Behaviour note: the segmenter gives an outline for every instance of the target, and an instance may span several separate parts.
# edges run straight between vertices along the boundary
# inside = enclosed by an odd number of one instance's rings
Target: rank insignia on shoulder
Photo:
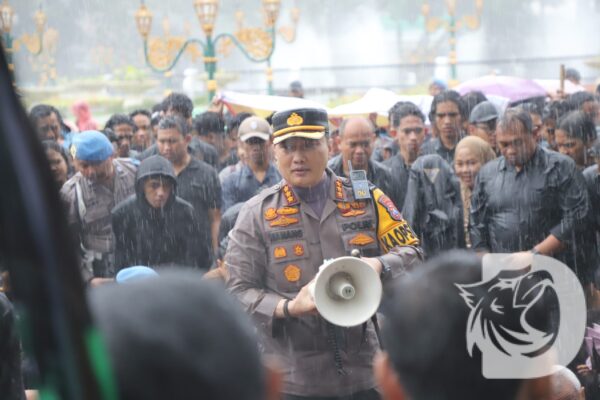
[[[347,210],[341,210],[341,213],[343,217],[353,217],[362,215],[366,213],[366,211],[365,210],[349,209]]]
[[[294,254],[297,256],[303,256],[304,254],[304,247],[300,244],[298,244],[294,246]]]
[[[285,227],[299,222],[299,219],[291,217],[281,216],[280,218],[270,222],[270,226],[273,227]]]
[[[354,245],[360,246],[364,246],[372,243],[376,241],[371,237],[367,235],[360,233],[355,236],[349,241],[349,244]]]
[[[287,252],[285,248],[286,247],[276,247],[274,250],[274,257],[277,259],[285,258],[287,256]]]
[[[289,205],[293,205],[298,203],[298,200],[295,195],[292,189],[287,184],[283,186],[282,190],[288,204]]]
[[[300,280],[301,276],[301,270],[298,266],[293,264],[290,264],[285,267],[284,271],[284,275],[287,281],[290,282],[296,282]]]
[[[277,209],[277,214],[282,215],[293,215],[298,213],[299,212],[298,208],[294,207],[292,207],[286,206],[288,207],[284,207]]]
[[[340,200],[344,200],[345,198],[343,186],[342,181],[339,179],[337,179],[335,183],[335,193],[336,199]]]
[[[277,210],[274,208],[270,208],[266,210],[264,214],[264,218],[268,221],[270,221],[276,219],[278,216]]]
[[[402,216],[392,201],[387,195],[383,194],[378,198],[378,201],[388,212],[392,218],[393,219],[397,221],[403,221]]]

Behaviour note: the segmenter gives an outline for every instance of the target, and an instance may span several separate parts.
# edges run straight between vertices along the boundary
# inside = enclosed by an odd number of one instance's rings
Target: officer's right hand
[[[303,287],[294,299],[290,301],[288,305],[288,309],[291,316],[295,317],[304,315],[309,314],[316,314],[317,312],[316,306],[312,295],[309,288],[312,283],[313,285],[313,280]]]

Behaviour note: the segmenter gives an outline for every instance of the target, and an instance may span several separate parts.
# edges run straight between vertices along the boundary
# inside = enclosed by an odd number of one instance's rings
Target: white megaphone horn
[[[337,326],[348,327],[356,326],[365,322],[375,314],[381,301],[382,293],[382,286],[380,278],[376,271],[368,264],[359,258],[347,256],[334,259],[325,260],[313,282],[308,288],[314,300],[317,310],[324,319]]]

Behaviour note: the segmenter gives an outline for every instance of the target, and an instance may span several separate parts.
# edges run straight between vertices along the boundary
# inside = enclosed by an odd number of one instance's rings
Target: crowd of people
[[[324,109],[288,109],[264,118],[247,113],[231,114],[217,101],[207,111],[192,118],[193,102],[186,94],[172,93],[151,109],[112,115],[101,130],[84,102],[72,106],[76,121],[70,127],[57,108],[43,103],[32,108],[29,116],[45,151],[81,261],[81,275],[91,292],[93,309],[109,347],[123,399],[172,399],[196,396],[219,399],[340,399],[566,399],[599,398],[598,371],[587,366],[585,350],[565,369],[545,378],[525,380],[487,380],[481,375],[481,355],[468,356],[465,335],[468,311],[453,284],[481,281],[481,254],[526,252],[554,257],[573,269],[585,291],[589,324],[600,323],[600,274],[600,93],[579,92],[559,99],[532,98],[502,110],[478,91],[464,95],[445,89],[435,95],[428,115],[411,102],[398,102],[389,111],[387,127],[376,126],[370,118],[350,117],[333,127]],[[350,255],[354,249],[380,275],[385,288],[381,339],[376,322],[346,329],[333,325],[319,316],[309,288],[323,260]],[[22,376],[17,356],[0,362],[0,390],[11,390],[15,400],[35,384]],[[18,346],[10,302],[0,292],[0,358]],[[141,266],[157,271],[159,276],[126,283],[119,274]],[[352,171],[365,170],[368,193],[360,196]],[[212,284],[224,282],[227,292]]]

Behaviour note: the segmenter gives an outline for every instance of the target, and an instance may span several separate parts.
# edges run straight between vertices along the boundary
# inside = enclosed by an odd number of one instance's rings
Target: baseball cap
[[[244,142],[253,137],[259,138],[265,141],[269,140],[271,133],[271,128],[268,122],[264,119],[256,116],[252,116],[245,119],[240,125],[238,129],[238,133],[240,140]]]
[[[273,143],[277,144],[291,137],[300,137],[312,139],[320,139],[328,133],[329,126],[327,113],[324,109],[310,108],[303,108],[277,112],[272,118],[273,124]]]
[[[475,106],[472,110],[469,118],[469,122],[473,124],[482,123],[490,121],[499,117],[498,112],[496,108],[491,102],[487,101],[483,101]]]
[[[98,131],[85,131],[74,135],[70,149],[70,152],[73,158],[88,162],[100,162],[104,161],[114,154],[114,150],[113,146],[107,137],[102,133]]]

